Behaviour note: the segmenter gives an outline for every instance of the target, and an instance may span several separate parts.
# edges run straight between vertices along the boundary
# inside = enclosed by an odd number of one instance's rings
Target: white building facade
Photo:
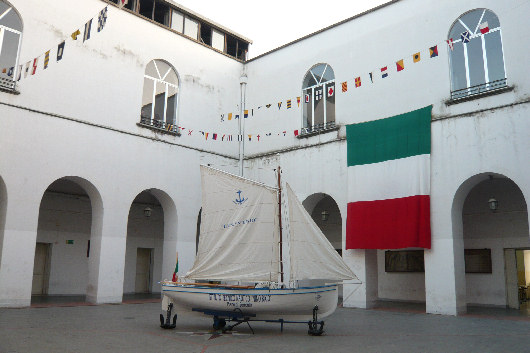
[[[454,315],[465,312],[468,304],[519,307],[519,288],[530,282],[529,223],[527,205],[530,195],[530,118],[528,70],[530,40],[522,34],[530,4],[520,0],[504,3],[496,1],[441,2],[413,0],[394,1],[303,38],[254,59],[244,61],[249,40],[171,2],[154,0],[150,17],[142,0],[120,11],[114,4],[99,0],[83,0],[73,9],[66,0],[55,1],[53,5],[35,1],[1,0],[0,13],[16,14],[21,24],[0,20],[2,87],[0,94],[0,306],[29,306],[32,295],[84,295],[93,303],[121,303],[124,293],[160,292],[158,281],[172,276],[178,250],[180,275],[190,268],[194,259],[201,206],[200,163],[239,174],[239,155],[243,153],[243,176],[273,184],[277,165],[310,213],[363,283],[344,285],[344,306],[370,308],[379,300],[426,302],[426,312]],[[386,250],[345,249],[348,187],[346,125],[394,116],[432,105],[430,189],[431,211],[431,248],[398,251],[401,260],[419,250],[421,267],[394,270],[387,260],[394,255]],[[93,18],[90,38],[86,38],[89,17]],[[101,11],[107,4],[106,21],[102,27]],[[45,54],[50,49],[49,66],[44,69]],[[241,124],[243,143],[237,142]],[[72,36],[79,27],[77,41]]]

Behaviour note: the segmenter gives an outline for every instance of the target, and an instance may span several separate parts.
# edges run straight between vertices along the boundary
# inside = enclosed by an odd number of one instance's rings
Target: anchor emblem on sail
[[[247,200],[249,199],[247,198],[241,198],[241,195],[242,191],[240,190],[236,192],[238,194],[238,198],[232,201],[236,204],[241,205]]]

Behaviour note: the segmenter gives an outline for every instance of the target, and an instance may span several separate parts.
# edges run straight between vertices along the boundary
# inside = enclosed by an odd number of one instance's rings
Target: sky
[[[390,0],[295,0],[271,0],[267,1],[245,0],[173,0],[176,2],[253,41],[253,43],[249,48],[249,58],[255,57],[270,50],[314,32],[384,3]]]

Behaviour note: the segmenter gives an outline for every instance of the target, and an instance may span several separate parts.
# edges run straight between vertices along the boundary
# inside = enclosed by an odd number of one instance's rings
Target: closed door
[[[47,294],[48,278],[48,262],[49,248],[50,244],[44,243],[36,243],[32,286],[32,295],[40,295]]]
[[[505,267],[506,285],[507,307],[515,309],[519,309],[518,286],[517,270],[516,259],[516,253],[515,249],[504,249],[505,259]]]
[[[138,248],[137,251],[136,272],[135,289],[135,293],[146,293],[150,292],[150,281],[151,265],[152,249],[146,248]]]

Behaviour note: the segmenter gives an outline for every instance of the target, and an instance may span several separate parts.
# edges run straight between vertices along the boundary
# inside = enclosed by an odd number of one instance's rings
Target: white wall
[[[196,222],[200,206],[199,163],[203,163],[237,173],[238,144],[206,140],[197,131],[224,134],[237,134],[236,120],[221,122],[221,114],[239,113],[239,77],[244,71],[248,76],[246,107],[256,114],[245,121],[246,134],[274,133],[271,137],[245,143],[245,176],[275,185],[274,167],[282,165],[283,179],[290,183],[300,200],[318,192],[330,195],[337,203],[342,215],[342,235],[346,223],[347,187],[345,129],[302,139],[294,138],[293,130],[301,128],[301,110],[296,103],[305,73],[316,63],[329,63],[336,77],[336,122],[342,125],[388,117],[433,104],[431,167],[431,201],[432,249],[426,251],[425,282],[418,276],[392,276],[378,271],[374,254],[350,250],[345,252],[345,259],[358,270],[364,287],[352,302],[366,304],[379,294],[381,298],[411,297],[421,301],[423,285],[428,312],[456,314],[466,302],[466,277],[463,271],[464,227],[453,215],[454,199],[462,203],[468,193],[461,188],[471,177],[485,173],[498,173],[516,182],[526,200],[530,200],[530,139],[528,66],[528,37],[520,36],[530,5],[521,0],[505,4],[494,0],[468,1],[403,0],[315,35],[243,65],[234,60],[129,13],[110,6],[106,28],[84,43],[67,39],[63,60],[18,83],[20,96],[0,92],[0,101],[17,107],[0,105],[2,156],[0,160],[0,178],[5,182],[7,199],[0,281],[0,305],[28,304],[35,241],[52,233],[38,232],[39,203],[45,190],[54,180],[73,175],[86,181],[100,197],[100,214],[93,215],[92,232],[99,239],[94,253],[99,263],[88,268],[88,291],[108,301],[114,301],[130,288],[133,246],[163,248],[160,274],[169,277],[173,271],[175,250],[179,250],[181,273],[190,267],[194,259]],[[483,6],[494,11],[501,21],[506,70],[510,92],[448,106],[444,104],[449,97],[448,49],[443,43],[452,24],[463,12]],[[88,19],[85,13],[96,14],[106,3],[96,0],[83,0],[73,10],[68,0],[56,0],[52,5],[34,0],[12,0],[25,22],[20,61],[25,62],[51,48],[53,54],[58,44]],[[176,68],[180,79],[179,125],[195,132],[177,137],[138,127],[145,65],[154,58],[166,60]],[[164,244],[128,233],[127,225],[131,203],[139,192],[152,188],[164,193],[175,211],[164,210]],[[481,299],[471,291],[468,295],[480,302],[500,300],[500,294],[491,292]],[[528,227],[521,226],[518,239],[509,244],[528,244]],[[428,59],[428,47],[439,43],[439,57]],[[405,70],[397,74],[394,62],[407,57]],[[422,51],[422,62],[412,65],[411,54]],[[378,69],[389,66],[389,78],[381,80]],[[362,76],[362,88],[354,89],[353,78]],[[348,92],[342,94],[339,83],[348,81]],[[505,243],[492,243],[495,255]],[[293,99],[293,109],[285,109],[286,99]],[[468,286],[478,288],[476,281],[468,276]],[[466,247],[479,239],[465,237]],[[374,72],[374,84],[369,82],[367,72]],[[286,130],[286,137],[276,134]]]
[[[425,273],[418,273],[414,272],[410,273],[404,272],[385,272],[385,250],[377,250],[378,282],[378,298],[388,300],[406,301],[425,302],[426,298],[425,293]]]
[[[180,125],[195,131],[204,130],[206,125],[212,130],[220,130],[220,114],[234,110],[239,103],[239,77],[242,70],[241,63],[190,40],[183,36],[113,6],[109,6],[107,24],[101,32],[97,32],[97,16],[92,25],[91,39],[83,43],[82,36],[75,42],[69,36],[77,27],[83,32],[88,15],[96,15],[107,3],[97,0],[85,0],[77,4],[74,13],[68,1],[58,0],[51,5],[36,1],[15,0],[11,2],[21,15],[24,25],[21,53],[21,62],[25,62],[51,49],[50,67],[44,71],[40,66],[35,76],[31,76],[16,83],[21,95],[3,94],[3,100],[13,104],[57,114],[133,133],[194,147],[210,149],[214,148],[221,153],[235,153],[238,144],[211,144],[199,136],[178,138],[154,132],[136,125],[139,121],[145,67],[152,59],[163,59],[170,63],[177,71],[180,81],[178,121]],[[65,38],[66,42],[63,59],[56,64],[54,56],[58,45]]]

